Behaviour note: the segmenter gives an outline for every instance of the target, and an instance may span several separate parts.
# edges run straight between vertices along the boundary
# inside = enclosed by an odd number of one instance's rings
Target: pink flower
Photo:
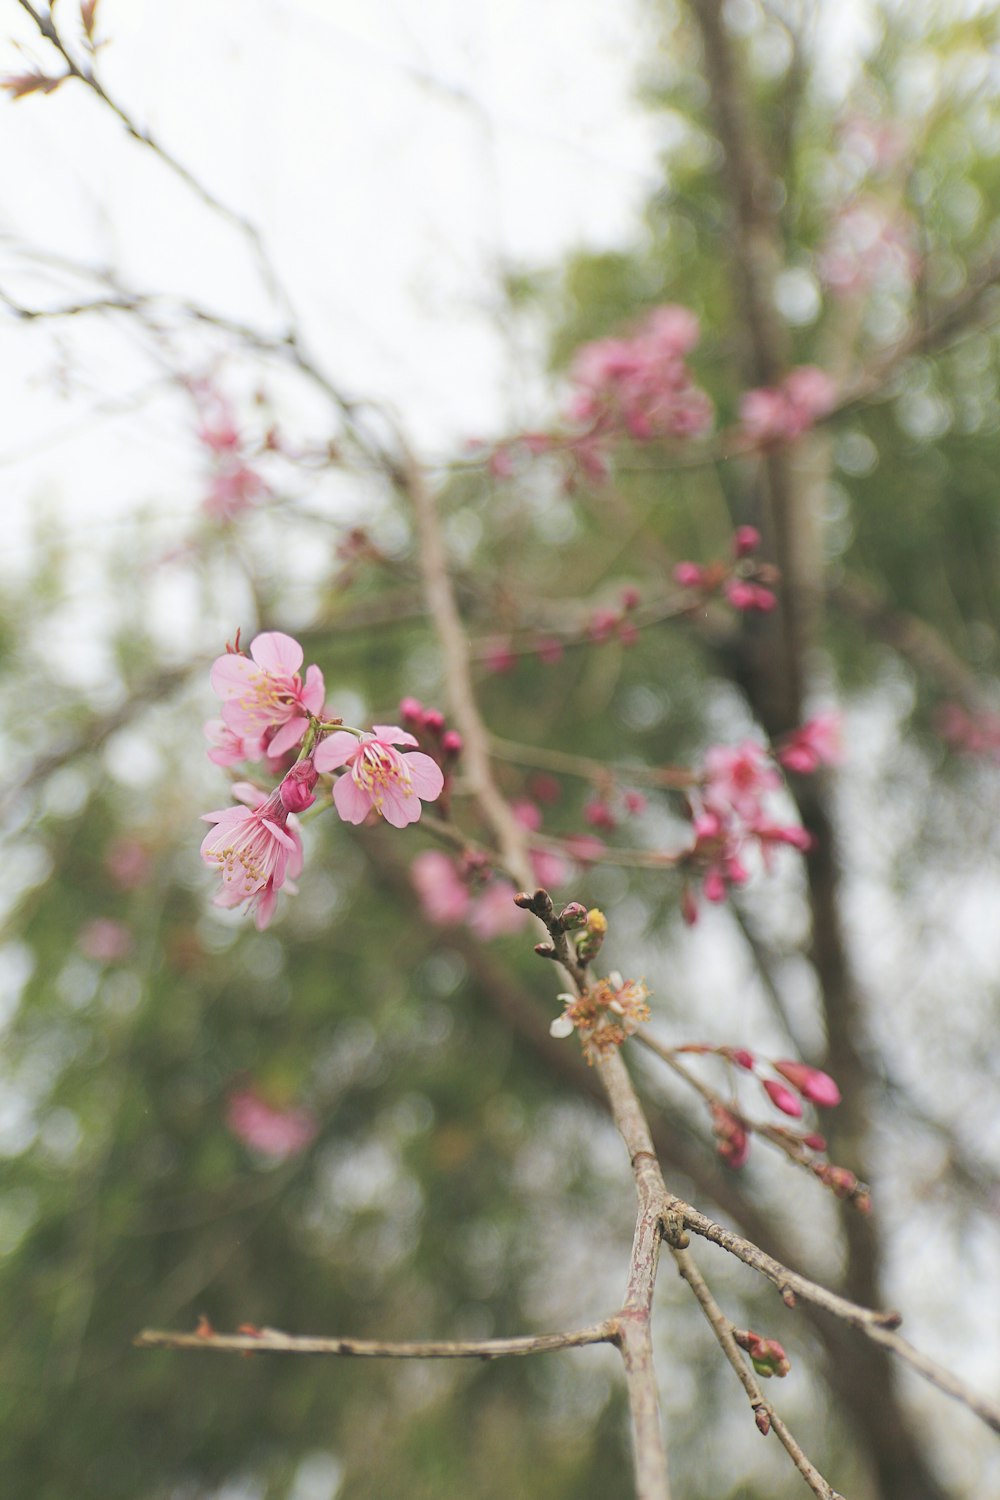
[[[841,1093],[835,1081],[826,1073],[802,1063],[784,1060],[774,1062],[773,1067],[801,1094],[819,1107],[830,1108],[839,1104],[841,1100]]]
[[[77,936],[77,943],[84,956],[96,962],[105,963],[119,962],[129,956],[132,949],[133,941],[131,932],[122,922],[108,918],[96,918],[84,924]]]
[[[800,774],[814,773],[820,766],[837,764],[841,758],[842,752],[841,735],[842,717],[837,711],[827,711],[813,717],[791,735],[777,753],[778,760],[787,769]]]
[[[247,739],[242,738],[229,728],[223,719],[214,719],[204,722],[203,731],[210,744],[207,754],[209,759],[215,764],[225,767],[260,760],[264,753],[263,739],[260,735]]]
[[[712,404],[703,390],[694,385],[684,359],[699,340],[698,320],[688,309],[673,305],[654,310],[630,338],[605,338],[584,345],[578,350],[569,373],[577,390],[569,407],[569,420],[589,426],[591,433],[623,431],[640,443],[670,437],[689,438],[707,431],[713,420]]]
[[[775,1107],[788,1115],[796,1118],[802,1116],[802,1107],[798,1097],[782,1084],[774,1080],[766,1079],[761,1081],[765,1090]]]
[[[260,738],[268,728],[278,728],[266,747],[268,756],[277,757],[300,742],[308,726],[310,714],[317,715],[322,711],[325,690],[322,672],[314,665],[309,666],[304,683],[299,674],[304,652],[297,641],[281,632],[267,632],[256,636],[250,647],[251,659],[239,653],[229,652],[217,658],[211,670],[212,688],[223,701],[222,718],[233,734],[244,741]]]
[[[528,913],[514,904],[515,886],[506,880],[494,880],[473,901],[468,917],[468,925],[480,940],[486,941],[518,931],[528,919]]]
[[[278,891],[290,876],[293,880],[301,871],[302,859],[301,841],[296,833],[287,828],[288,810],[283,804],[280,787],[255,807],[233,807],[205,814],[202,819],[216,825],[201,844],[201,855],[205,862],[217,868],[222,878],[222,888],[214,899],[216,905],[231,908],[245,903],[255,913],[255,923],[259,930],[265,929],[274,913]]]
[[[724,586],[724,591],[727,601],[736,609],[743,611],[771,612],[777,606],[777,598],[773,591],[756,583],[737,577],[727,580]]]
[[[267,485],[260,475],[243,461],[230,466],[223,467],[212,476],[207,494],[202,501],[202,511],[214,520],[223,521],[232,520],[252,506],[256,500],[267,492]]]
[[[124,890],[141,887],[150,877],[152,866],[152,856],[148,848],[136,839],[124,836],[114,840],[105,854],[104,866],[114,883]]]
[[[422,809],[420,800],[433,801],[440,795],[444,784],[443,772],[431,757],[421,752],[402,755],[396,746],[415,747],[418,743],[414,736],[395,726],[376,725],[371,736],[360,740],[346,731],[336,731],[319,745],[313,758],[317,771],[329,772],[343,766],[347,773],[338,778],[333,788],[333,800],[341,818],[353,824],[360,824],[373,809],[394,826],[401,828],[419,819]]]
[[[733,536],[733,547],[734,555],[738,558],[744,558],[756,552],[761,544],[762,538],[758,529],[749,525],[744,525],[737,528]]]
[[[680,586],[686,588],[697,588],[702,586],[704,579],[704,570],[700,565],[692,561],[681,561],[674,568],[674,580]]]
[[[712,746],[705,755],[703,796],[706,807],[724,818],[733,812],[751,822],[760,816],[762,800],[766,793],[781,786],[780,776],[764,749],[753,741],[746,741],[738,746]]]
[[[740,404],[741,423],[747,436],[759,445],[794,441],[833,409],[836,398],[836,386],[827,373],[815,366],[801,366],[791,370],[778,387],[754,389],[744,394]]]
[[[252,1087],[231,1093],[227,1102],[226,1123],[231,1132],[249,1148],[277,1161],[285,1160],[302,1152],[315,1138],[318,1128],[315,1118],[309,1111],[299,1108],[280,1110],[268,1105]]]
[[[434,924],[444,926],[457,925],[466,919],[471,899],[469,891],[449,855],[437,850],[426,850],[417,855],[410,865],[410,878],[425,916]]]

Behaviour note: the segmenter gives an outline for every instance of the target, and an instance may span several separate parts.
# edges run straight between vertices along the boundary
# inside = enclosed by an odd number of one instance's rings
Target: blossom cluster
[[[592,1064],[620,1044],[649,1018],[648,989],[643,979],[624,979],[620,973],[613,971],[606,977],[591,984],[579,995],[564,994],[559,997],[564,1003],[564,1012],[550,1024],[550,1034],[558,1038],[568,1037],[575,1030],[579,1033],[585,1058]]]
[[[302,867],[302,844],[295,817],[316,802],[318,777],[339,772],[332,786],[332,803],[343,820],[358,825],[373,813],[400,829],[420,818],[422,801],[434,801],[444,789],[444,773],[436,760],[420,750],[415,735],[395,725],[376,725],[369,731],[343,729],[324,707],[325,684],[320,668],[312,664],[302,677],[303,649],[295,639],[278,632],[265,632],[255,638],[246,657],[236,648],[219,657],[211,669],[211,684],[222,701],[222,718],[206,725],[212,761],[224,766],[267,759],[277,768],[282,758],[298,747],[298,757],[269,795],[251,783],[235,783],[233,790],[242,804],[210,812],[204,818],[215,826],[202,842],[201,857],[218,872],[223,883],[215,904],[253,910],[258,928],[266,927],[273,914],[280,888],[292,886]],[[460,751],[460,741],[449,746],[452,756]]]
[[[735,746],[713,745],[706,753],[696,786],[692,794],[694,843],[684,856],[684,866],[701,874],[704,897],[713,903],[724,901],[731,887],[743,885],[749,878],[748,854],[753,853],[769,868],[775,848],[785,844],[806,852],[811,846],[811,836],[800,824],[785,822],[773,808],[774,796],[783,785],[779,765],[801,774],[836,762],[839,757],[839,718],[832,713],[820,714],[789,736],[773,755],[750,739]],[[688,887],[681,908],[689,924],[697,919],[697,902]]]
[[[737,528],[731,541],[732,559],[703,565],[687,560],[678,563],[674,570],[674,581],[682,588],[696,592],[702,600],[720,593],[733,608],[742,611],[770,612],[778,605],[774,587],[778,580],[778,572],[772,565],[759,560],[756,556],[762,540],[760,533],[754,526],[744,525]]]
[[[700,337],[698,318],[689,310],[679,305],[667,305],[654,309],[630,337],[610,337],[587,343],[577,351],[570,369],[570,379],[575,389],[568,411],[569,420],[593,433],[625,433],[636,442],[701,436],[710,429],[713,419],[712,403],[706,393],[693,382],[685,357],[696,347]]]
[[[755,1075],[770,1103],[782,1113],[799,1120],[803,1113],[803,1100],[821,1108],[833,1108],[840,1102],[841,1093],[834,1079],[821,1070],[794,1060],[782,1059],[767,1063],[746,1049],[706,1044],[688,1044],[676,1049],[678,1053],[719,1056],[741,1069]],[[730,1168],[738,1169],[748,1161],[752,1127],[740,1109],[713,1098],[709,1103],[717,1153]],[[787,1140],[798,1158],[804,1147],[809,1151],[822,1152],[826,1150],[826,1139],[815,1130],[797,1134],[784,1127],[771,1126],[771,1133]],[[806,1161],[808,1165],[825,1172],[829,1164]],[[765,1065],[780,1076],[776,1078],[766,1075]]]
[[[836,386],[828,374],[816,366],[800,366],[790,371],[778,386],[752,389],[744,394],[740,403],[740,421],[744,436],[755,448],[794,442],[813,426],[817,420],[829,414],[836,401]]]
[[[209,380],[193,380],[186,383],[199,408],[201,420],[197,435],[210,460],[209,483],[202,504],[203,513],[215,521],[227,522],[234,519],[267,495],[268,486],[252,461],[246,436],[239,428],[231,402]]]

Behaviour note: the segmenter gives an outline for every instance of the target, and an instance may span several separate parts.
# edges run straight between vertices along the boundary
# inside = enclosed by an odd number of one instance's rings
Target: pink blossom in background
[[[778,442],[793,442],[833,409],[837,395],[835,383],[824,371],[814,366],[803,366],[792,369],[777,388],[759,388],[745,393],[740,404],[740,418],[743,431],[750,440],[762,446]]]
[[[842,757],[842,715],[834,709],[816,715],[791,734],[777,752],[777,759],[786,769],[799,774],[811,774],[821,767],[838,764]]]
[[[698,319],[687,308],[671,305],[654,310],[632,336],[606,338],[583,345],[577,352],[569,372],[575,391],[568,412],[571,422],[588,427],[592,433],[621,429],[638,442],[700,436],[710,429],[715,414],[709,397],[692,380],[684,359],[699,341]]]
[[[534,877],[538,885],[550,890],[557,888],[565,883],[568,878],[569,873],[566,861],[556,852],[540,849],[530,850],[530,857]]]
[[[705,807],[724,818],[735,812],[743,820],[753,821],[761,816],[763,799],[767,793],[781,787],[781,778],[767,753],[757,742],[745,741],[736,747],[717,745],[710,748],[704,757],[703,796]]]
[[[202,511],[212,519],[218,521],[231,521],[253,506],[255,502],[268,492],[268,487],[259,473],[247,464],[240,462],[221,469],[211,476],[208,490],[202,501]]]
[[[981,711],[972,714],[959,703],[948,702],[939,706],[936,712],[934,723],[937,732],[948,745],[969,755],[986,757],[1000,762],[1000,714]]]
[[[313,760],[318,771],[327,773],[344,766],[346,772],[334,783],[333,800],[341,819],[357,825],[373,810],[399,829],[419,819],[422,811],[421,799],[433,802],[440,794],[444,785],[443,772],[431,757],[419,751],[404,755],[395,746],[416,747],[418,743],[414,736],[395,726],[376,725],[372,735],[359,740],[347,731],[336,731],[318,745]]]
[[[104,866],[114,883],[122,890],[139,888],[148,880],[152,872],[153,858],[149,849],[136,838],[124,836],[114,840],[105,853]]]
[[[242,741],[251,741],[270,729],[277,729],[267,746],[268,757],[277,757],[300,742],[308,728],[309,714],[318,715],[322,710],[325,691],[323,676],[318,666],[309,666],[304,682],[299,673],[304,653],[298,642],[281,632],[267,632],[256,636],[250,647],[250,659],[239,653],[229,652],[217,658],[211,670],[211,683],[214,691],[223,700],[222,717],[227,727]]]
[[[835,296],[846,297],[864,293],[877,283],[885,283],[903,289],[911,286],[920,268],[920,257],[915,247],[916,237],[913,224],[907,216],[897,211],[892,216],[875,197],[862,197],[843,209],[835,219],[825,244],[818,257],[817,268],[820,279]]]
[[[77,946],[86,958],[102,963],[120,962],[129,956],[133,947],[133,939],[129,928],[119,921],[108,918],[95,918],[83,925],[77,935]]]
[[[517,664],[517,658],[512,649],[510,641],[505,638],[496,638],[487,642],[484,647],[483,656],[484,663],[488,671],[497,674],[502,674],[513,670]]]
[[[542,820],[541,810],[534,801],[527,798],[515,799],[510,804],[510,810],[514,818],[519,825],[530,832],[536,832],[541,828]]]
[[[728,602],[733,608],[746,612],[754,612],[769,613],[777,607],[777,597],[772,590],[752,581],[736,577],[726,580],[723,591]]]
[[[301,1153],[315,1139],[319,1124],[310,1112],[301,1108],[277,1109],[266,1103],[252,1087],[233,1092],[227,1101],[226,1123],[230,1131],[247,1147],[276,1161],[282,1161]]]
[[[439,850],[426,850],[417,855],[410,865],[409,875],[424,914],[433,924],[443,926],[458,925],[466,919],[472,898],[467,885],[449,856]]]
[[[233,807],[206,814],[203,819],[216,825],[202,842],[201,855],[204,861],[218,870],[223,886],[214,899],[216,905],[232,908],[245,903],[254,916],[259,931],[265,929],[274,913],[278,891],[289,879],[296,879],[302,868],[302,847],[298,833],[287,828],[288,812],[282,801],[279,788],[254,807]]]
[[[514,904],[515,886],[507,880],[497,879],[488,884],[473,900],[468,915],[468,926],[481,941],[487,941],[516,932],[524,926],[528,919],[528,913]]]
[[[215,764],[224,767],[258,761],[264,756],[264,738],[259,735],[246,739],[238,735],[221,718],[205,721],[203,732],[209,741],[208,758]]]

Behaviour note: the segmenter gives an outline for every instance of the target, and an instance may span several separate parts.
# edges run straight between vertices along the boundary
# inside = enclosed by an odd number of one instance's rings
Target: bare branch
[[[143,1330],[133,1341],[136,1347],[155,1348],[214,1350],[222,1352],[301,1354],[369,1358],[415,1359],[475,1359],[488,1360],[509,1356],[522,1356],[599,1343],[614,1343],[617,1337],[616,1320],[610,1319],[599,1324],[573,1331],[490,1340],[402,1342],[289,1335],[279,1330],[265,1327],[251,1334],[181,1333],[158,1330]]]

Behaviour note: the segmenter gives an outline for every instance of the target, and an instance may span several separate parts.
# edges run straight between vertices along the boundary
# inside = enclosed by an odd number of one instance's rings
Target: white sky
[[[646,6],[588,0],[488,0],[484,3],[320,0],[175,0],[168,9],[144,0],[102,0],[100,72],[111,92],[217,195],[258,224],[308,337],[330,373],[349,391],[394,402],[417,437],[438,447],[501,425],[505,392],[525,389],[524,364],[496,324],[498,268],[557,261],[570,247],[624,244],[638,233],[637,212],[655,180],[656,122],[633,106],[630,94],[653,39]],[[244,241],[188,191],[81,86],[69,84],[53,95],[0,103],[0,286],[30,301],[46,292],[25,280],[17,242],[97,266],[112,265],[138,288],[188,295],[233,316],[279,327]],[[155,425],[136,442],[137,417],[123,424],[84,420],[101,396],[131,396],[144,373],[124,336],[96,323],[64,325],[62,336],[76,352],[75,377],[92,395],[60,399],[53,388],[54,347],[47,332],[2,320],[0,472],[5,479],[8,547],[15,555],[24,538],[18,522],[52,491],[75,516],[98,520],[149,501],[194,507],[189,452],[175,456],[174,434]],[[51,64],[27,17],[10,4],[4,22],[42,65]],[[0,47],[2,72],[24,71],[24,60],[10,44]],[[65,0],[56,14],[69,23],[75,8]]]

